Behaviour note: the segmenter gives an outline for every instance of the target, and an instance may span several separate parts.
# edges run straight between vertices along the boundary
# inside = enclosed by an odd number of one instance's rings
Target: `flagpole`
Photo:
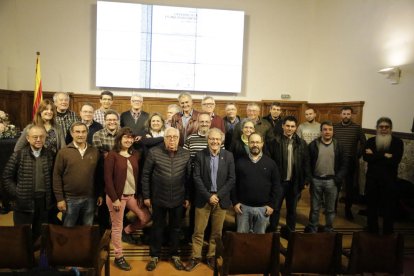
[[[33,100],[33,104],[32,119],[34,119],[35,115],[39,105],[42,100],[42,83],[40,67],[40,52],[38,51],[36,52],[37,56],[36,61],[35,80],[35,87]]]

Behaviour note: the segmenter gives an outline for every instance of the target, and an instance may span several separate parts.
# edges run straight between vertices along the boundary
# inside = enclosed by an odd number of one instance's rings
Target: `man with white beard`
[[[368,231],[374,233],[379,233],[378,215],[380,208],[383,212],[383,234],[389,234],[393,233],[393,226],[396,201],[396,188],[395,183],[398,173],[398,167],[403,155],[403,144],[402,140],[392,135],[392,122],[390,118],[382,117],[377,120],[376,129],[378,134],[367,141],[363,158],[368,164],[368,169],[366,175],[367,218]]]

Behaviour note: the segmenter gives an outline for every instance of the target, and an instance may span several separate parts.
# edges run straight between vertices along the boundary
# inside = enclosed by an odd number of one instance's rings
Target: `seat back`
[[[280,238],[278,233],[272,233],[260,234],[246,233],[226,232],[223,238],[223,250],[222,255],[223,261],[221,270],[223,275],[234,274],[258,274],[258,273],[274,275],[279,275],[279,260]]]
[[[58,225],[53,225],[49,224],[47,225],[43,225],[42,238],[42,247],[46,250],[46,254],[49,265],[54,266],[72,266],[90,268],[96,267],[99,257],[99,250],[100,236],[99,227],[95,225],[93,226],[85,226],[65,227]]]
[[[341,268],[342,236],[342,234],[334,232],[316,233],[304,233],[292,232],[289,239],[284,269],[284,274],[288,275],[292,273],[304,273],[327,274],[335,274],[339,272]]]
[[[372,273],[376,272],[383,273],[388,273],[396,275],[403,273],[403,265],[404,243],[403,235],[401,234],[382,235],[365,232],[355,232],[353,235],[348,271],[353,274],[360,273]]]
[[[33,267],[33,260],[34,260],[32,240],[31,225],[20,225],[18,226],[0,226],[0,268],[19,269],[25,268],[29,269]]]

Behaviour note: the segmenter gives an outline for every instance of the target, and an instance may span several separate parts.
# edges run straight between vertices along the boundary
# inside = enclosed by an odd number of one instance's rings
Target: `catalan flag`
[[[35,77],[35,86],[34,95],[33,108],[32,117],[33,119],[35,115],[39,105],[42,100],[42,83],[40,65],[40,52],[37,52],[36,68]]]

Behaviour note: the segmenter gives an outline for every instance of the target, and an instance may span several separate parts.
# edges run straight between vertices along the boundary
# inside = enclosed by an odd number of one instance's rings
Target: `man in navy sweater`
[[[264,142],[261,134],[253,133],[249,138],[248,144],[249,148],[249,155],[238,159],[235,165],[236,169],[236,185],[232,192],[232,201],[237,217],[237,232],[244,233],[252,232],[255,233],[265,233],[267,225],[269,224],[269,216],[272,214],[275,207],[277,189],[280,184],[280,178],[278,169],[276,163],[269,157],[263,154],[262,150]]]

